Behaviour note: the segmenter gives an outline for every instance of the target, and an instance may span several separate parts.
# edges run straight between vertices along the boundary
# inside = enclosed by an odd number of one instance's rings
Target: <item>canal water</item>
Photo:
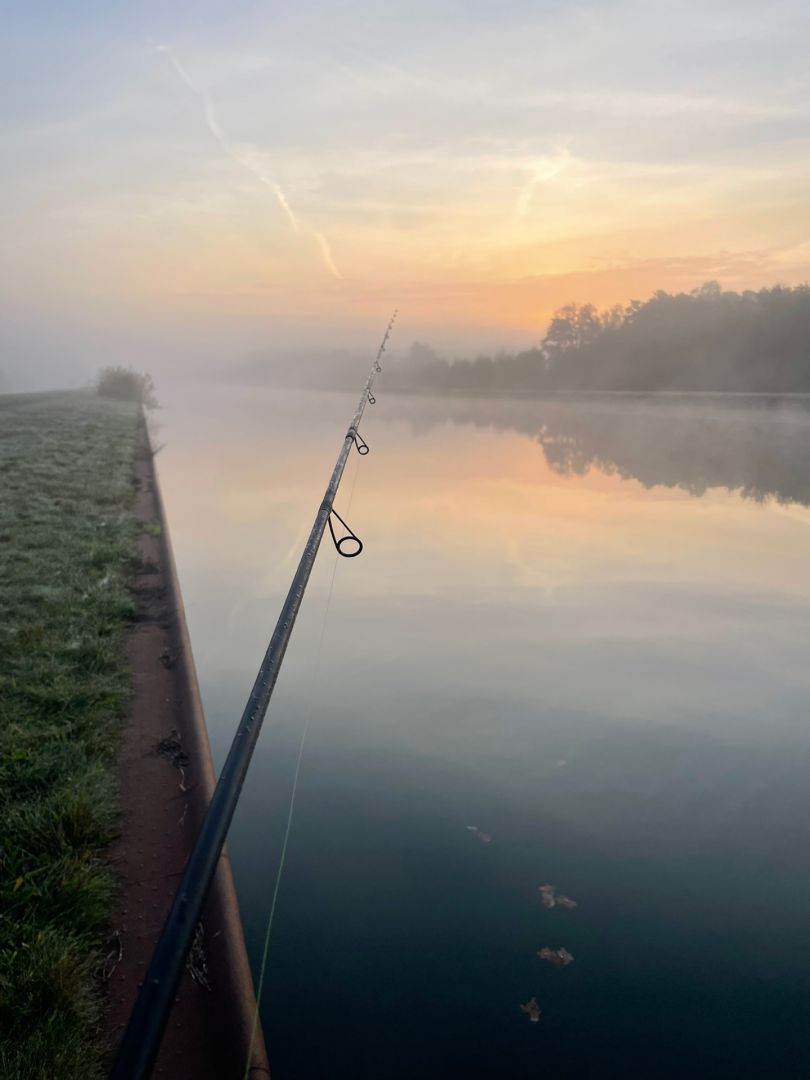
[[[584,399],[573,402],[501,402],[419,399],[386,393],[384,379],[361,428],[372,453],[352,456],[336,506],[366,546],[360,558],[337,560],[326,537],[233,827],[230,846],[251,959],[258,968],[302,728],[309,723],[261,1010],[275,1080],[449,1078],[810,1077],[810,411],[802,404],[715,399]],[[355,403],[352,395],[292,393],[244,387],[209,387],[184,397],[168,388],[158,434],[160,472],[214,754],[222,762]],[[569,950],[574,962],[559,967],[537,955],[542,948]],[[577,904],[543,904],[545,884]],[[534,998],[542,1013],[537,1023],[521,1008]]]

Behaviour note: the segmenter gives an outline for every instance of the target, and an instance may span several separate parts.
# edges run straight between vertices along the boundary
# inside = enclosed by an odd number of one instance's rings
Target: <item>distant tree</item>
[[[440,359],[439,355],[435,349],[428,344],[417,341],[414,341],[409,348],[406,361],[409,366],[414,367],[423,367],[431,365]]]
[[[136,401],[148,409],[156,409],[158,405],[154,384],[150,374],[138,372],[131,367],[117,366],[109,366],[101,369],[98,374],[96,384],[97,393],[101,396],[119,400]]]
[[[583,390],[810,392],[810,286],[778,287],[740,293],[724,290],[712,280],[686,293],[671,294],[660,289],[644,302],[636,299],[600,312],[591,304],[568,304],[556,310],[540,346],[520,353],[449,362],[428,346],[417,342],[409,354],[414,359],[403,388],[430,388],[446,392],[514,394]]]
[[[700,286],[693,289],[689,295],[697,299],[703,299],[715,301],[722,295],[722,291],[721,287],[717,281],[713,280],[704,283]]]
[[[570,304],[557,310],[544,339],[544,346],[549,350],[579,349],[591,343],[599,334],[603,328],[601,319],[597,310],[592,304],[580,305]]]

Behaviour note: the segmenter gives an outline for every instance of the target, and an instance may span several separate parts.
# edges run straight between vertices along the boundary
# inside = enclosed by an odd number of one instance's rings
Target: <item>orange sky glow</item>
[[[803,5],[785,0],[768,10],[749,2],[583,5],[506,3],[496,17],[476,5],[462,17],[456,5],[375,6],[356,0],[342,11],[310,2],[289,10],[241,7],[190,23],[173,5],[145,5],[136,16],[110,15],[108,25],[90,8],[69,35],[21,23],[10,26],[11,59],[3,202],[7,217],[0,272],[11,336],[31,355],[45,356],[47,327],[65,351],[73,338],[115,348],[124,360],[142,351],[237,365],[251,349],[369,345],[395,305],[402,310],[401,346],[417,339],[458,355],[536,343],[557,306],[573,301],[609,306],[663,290],[689,290],[712,278],[735,290],[810,279],[810,147],[803,39],[809,20]]]

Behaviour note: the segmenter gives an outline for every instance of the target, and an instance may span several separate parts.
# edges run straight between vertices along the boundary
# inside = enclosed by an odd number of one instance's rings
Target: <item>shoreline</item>
[[[118,755],[120,831],[110,857],[120,885],[112,916],[113,952],[121,955],[109,976],[105,1016],[107,1042],[116,1048],[133,1004],[142,978],[214,788],[215,777],[183,605],[146,423],[140,418],[135,461],[137,548],[140,564],[133,586],[137,614],[126,644],[127,663],[132,674],[132,700]],[[220,1080],[227,1077],[269,1077],[269,1065],[259,1025],[247,1074],[246,1059],[256,1002],[229,860],[225,850],[206,904],[201,932],[180,985],[155,1067],[154,1076],[187,1080]]]
[[[539,391],[515,389],[511,392],[494,393],[484,388],[458,388],[419,386],[386,383],[384,387],[386,393],[402,397],[481,400],[499,402],[537,402],[576,399],[631,398],[662,399],[733,400],[810,402],[810,391],[777,391],[654,389],[597,389],[543,390]],[[298,394],[314,393],[333,394],[347,394],[355,392],[353,384],[335,385],[326,384],[298,385],[236,378],[231,380],[209,379],[205,385]]]

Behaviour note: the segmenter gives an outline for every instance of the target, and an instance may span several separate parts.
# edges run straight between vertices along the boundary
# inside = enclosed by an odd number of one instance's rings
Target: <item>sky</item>
[[[572,300],[607,305],[716,280],[733,289],[810,279],[810,6],[802,0],[762,2],[480,0],[218,3],[141,3],[16,4],[4,9],[0,65],[0,331],[4,340],[0,368],[13,383],[63,383],[108,361],[183,373],[236,366],[257,349],[292,358],[306,349],[374,348],[393,308],[400,308],[400,346],[419,339],[458,356],[539,341],[554,308]]]

